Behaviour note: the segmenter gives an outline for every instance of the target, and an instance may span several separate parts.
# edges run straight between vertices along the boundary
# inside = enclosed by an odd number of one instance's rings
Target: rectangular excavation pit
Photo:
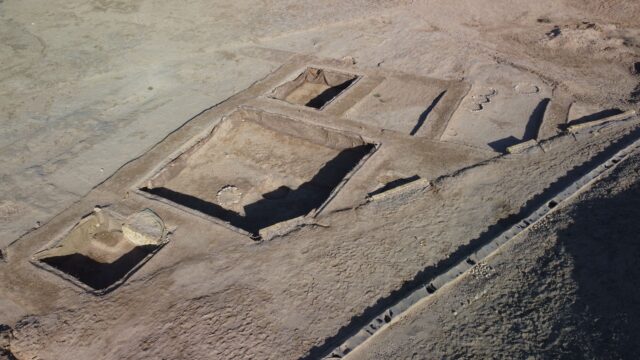
[[[57,274],[90,292],[97,294],[102,294],[112,290],[123,282],[161,248],[166,242],[166,232],[162,220],[150,210],[144,210],[133,214],[126,218],[114,212],[104,209],[95,209],[93,213],[83,218],[64,236],[47,248],[34,255],[33,263]]]
[[[331,70],[309,67],[293,80],[286,83],[276,88],[272,93],[270,97],[284,101],[296,105],[301,105],[321,110],[336,98],[359,79],[358,75],[349,74]]]
[[[209,133],[195,145],[175,158],[147,180],[145,186],[138,189],[145,195],[207,218],[256,239],[260,238],[260,230],[299,217],[315,214],[333,198],[342,186],[377,147],[356,135],[329,129],[258,110],[241,108],[226,117]]]

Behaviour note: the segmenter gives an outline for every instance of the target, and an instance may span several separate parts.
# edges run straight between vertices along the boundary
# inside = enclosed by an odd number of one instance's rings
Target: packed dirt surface
[[[576,198],[574,202],[533,227],[525,234],[484,262],[479,263],[458,282],[442,289],[442,293],[419,304],[404,317],[351,355],[352,359],[492,358],[499,349],[500,357],[517,358],[635,359],[640,341],[639,307],[640,293],[635,284],[640,273],[634,263],[640,253],[637,218],[632,215],[640,201],[640,183],[637,178],[640,157],[636,154],[613,173]]]
[[[640,3],[632,0],[565,0],[225,1],[177,3],[164,0],[0,1],[0,359],[294,359],[351,358],[355,359],[508,358],[635,358],[640,340],[637,219],[640,200],[640,116]],[[519,223],[518,234],[485,249]]]

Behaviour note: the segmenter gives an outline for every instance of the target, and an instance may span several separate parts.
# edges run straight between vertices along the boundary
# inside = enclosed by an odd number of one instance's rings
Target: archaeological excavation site
[[[640,4],[634,0],[517,0],[259,1],[73,0],[46,2],[0,0],[0,111],[0,360],[216,359],[636,359],[640,350]]]

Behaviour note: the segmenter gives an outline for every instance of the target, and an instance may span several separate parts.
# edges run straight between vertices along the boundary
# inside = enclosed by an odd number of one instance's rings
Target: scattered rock
[[[552,39],[557,37],[561,35],[562,31],[561,30],[558,26],[555,26],[553,29],[545,34],[549,39]]]
[[[490,266],[482,262],[480,262],[475,265],[475,266],[471,268],[470,272],[473,277],[478,278],[487,278],[491,277],[494,272],[494,269]]]

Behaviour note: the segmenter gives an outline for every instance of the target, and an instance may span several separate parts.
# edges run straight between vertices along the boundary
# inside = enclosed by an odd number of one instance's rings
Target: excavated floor
[[[283,100],[291,104],[302,105],[317,109],[321,109],[340,95],[344,91],[357,81],[358,77],[357,75],[350,74],[324,69],[310,67],[292,81],[287,82],[275,89],[272,95],[273,98]]]
[[[150,242],[144,242],[136,241],[136,235],[126,229],[131,229],[129,220],[108,210],[96,209],[93,213],[83,218],[59,241],[55,241],[46,249],[35,254],[34,259],[35,263],[91,291],[103,292],[113,287],[158,250],[160,246],[164,230],[159,222],[152,225],[155,238]],[[147,211],[134,215],[134,217],[155,217],[150,221],[155,221],[156,217]]]
[[[125,166],[58,217],[11,245],[6,252],[6,265],[16,270],[8,276],[0,275],[13,299],[36,288],[53,299],[50,303],[20,298],[25,307],[43,316],[20,324],[20,335],[11,347],[16,353],[61,354],[74,347],[79,358],[91,358],[117,344],[110,356],[127,357],[134,348],[147,358],[317,358],[328,355],[362,326],[376,320],[382,308],[405,294],[406,287],[478,250],[481,239],[508,226],[539,195],[558,187],[558,181],[573,181],[577,171],[600,160],[617,140],[636,134],[638,119],[631,116],[590,128],[588,122],[574,134],[557,124],[552,88],[528,72],[512,68],[501,77],[493,67],[473,84],[452,80],[438,80],[375,68],[363,69],[343,62],[296,56],[248,89],[195,117],[143,155]],[[147,209],[162,219],[161,237],[151,228],[128,231],[129,217]],[[41,270],[47,270],[99,296],[124,285],[101,299],[92,298]],[[73,315],[87,320],[63,331],[54,331],[60,323],[67,323]],[[82,346],[60,345],[68,336],[82,337]],[[100,204],[113,209],[86,214]],[[380,323],[390,321],[396,314],[384,313]]]
[[[355,136],[307,124],[277,115],[253,111],[242,110],[235,112],[215,127],[211,133],[192,148],[170,163],[148,181],[142,191],[186,208],[218,219],[257,237],[262,229],[284,221],[309,214],[312,210],[319,209],[350,173],[376,147]]]

